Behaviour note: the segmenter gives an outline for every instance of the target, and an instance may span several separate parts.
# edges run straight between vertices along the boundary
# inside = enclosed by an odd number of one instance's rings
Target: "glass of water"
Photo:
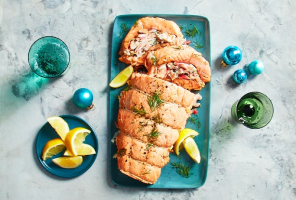
[[[245,126],[252,129],[258,129],[262,128],[268,124],[271,120],[273,116],[274,110],[273,105],[271,101],[265,94],[258,92],[251,92],[246,94],[234,103],[231,110],[232,117],[238,122],[243,124]]]
[[[55,37],[50,36],[46,36],[41,38],[34,42],[29,51],[28,60],[30,66],[34,73],[42,77],[47,78],[51,78],[59,76],[63,74],[67,68],[69,64],[70,60],[70,55],[69,50],[65,43],[61,40]]]

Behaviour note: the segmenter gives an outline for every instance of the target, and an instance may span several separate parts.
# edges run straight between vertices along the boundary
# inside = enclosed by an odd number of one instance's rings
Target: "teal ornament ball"
[[[93,96],[92,92],[88,89],[84,88],[79,88],[81,89],[76,90],[74,94],[72,99],[74,104],[78,107],[80,108],[89,109],[93,107]]]
[[[249,70],[251,74],[255,75],[259,75],[260,74],[264,71],[264,64],[261,62],[256,60],[252,62],[248,65],[248,70]]]
[[[229,65],[235,65],[239,63],[241,61],[242,57],[242,51],[236,46],[229,46],[225,48],[222,54],[222,58],[221,67],[225,67]]]
[[[235,82],[240,84],[245,82],[247,79],[247,74],[245,70],[239,69],[235,71],[233,75],[233,78]]]

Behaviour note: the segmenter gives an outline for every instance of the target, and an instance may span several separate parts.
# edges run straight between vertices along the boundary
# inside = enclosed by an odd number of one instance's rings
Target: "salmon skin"
[[[134,73],[133,73],[128,83],[130,87],[135,88],[144,92],[148,94],[148,95],[152,95],[156,92],[160,93],[160,98],[164,100],[165,101],[178,104],[183,107],[189,110],[192,108],[195,103],[197,99],[196,97],[197,95],[175,84],[153,77],[144,74]]]
[[[126,155],[118,155],[117,158],[118,167],[120,171],[124,174],[142,182],[148,184],[154,184],[156,181],[160,176],[161,172],[161,168],[148,164],[149,163],[139,161],[132,158]],[[124,151],[124,149],[120,149],[119,151]]]
[[[155,50],[166,46],[177,45],[182,45],[185,41],[182,33],[179,27],[175,22],[161,18],[148,17],[144,17],[136,21],[137,22],[133,25],[123,41],[119,52],[120,57],[119,60],[127,64],[137,66],[144,65],[146,56],[149,51]]]
[[[150,103],[154,101],[153,96],[149,96],[146,94],[138,91],[134,89],[130,89],[130,90],[122,92],[119,98],[120,108],[126,109],[145,117],[149,119],[157,120],[166,125],[171,127],[175,129],[182,129],[185,127],[187,118],[190,116],[191,112],[187,113],[185,108],[173,103],[168,103],[164,102],[160,104],[155,107],[151,107]]]
[[[147,119],[132,112],[124,109],[119,109],[117,124],[117,126],[121,132],[145,143],[151,143],[154,145],[162,147],[171,148],[179,137],[179,133],[178,129],[174,129],[170,127],[160,123],[156,123],[155,121]],[[158,137],[155,137],[152,141],[149,137],[149,133],[150,134],[154,131],[155,131],[159,132]]]
[[[153,51],[149,52],[147,56],[145,61],[145,65],[148,71],[148,75],[149,75],[171,82],[176,84],[186,89],[191,90],[201,90],[205,85],[205,83],[209,82],[211,78],[211,69],[207,60],[202,57],[201,53],[197,52],[194,48],[186,45],[182,45],[180,46],[172,46],[166,47]]]
[[[169,162],[169,158],[170,148],[159,147],[154,145],[151,143],[144,143],[141,141],[129,136],[124,134],[125,133],[120,132],[116,139],[116,144],[118,149],[126,149],[125,154],[126,155],[136,160],[142,161],[154,166],[160,167],[160,168],[164,166]]]

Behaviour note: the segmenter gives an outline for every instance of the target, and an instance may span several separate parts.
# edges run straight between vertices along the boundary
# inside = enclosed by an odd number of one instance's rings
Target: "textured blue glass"
[[[81,88],[77,90],[76,91],[73,96],[73,98],[72,98],[75,105],[81,108],[87,108],[91,106],[93,101],[93,95],[91,91],[85,88]]]
[[[47,78],[56,77],[60,75],[67,69],[70,59],[70,54],[68,49],[65,43],[59,39],[51,36],[47,36],[39,39],[33,43],[29,51],[28,59],[31,69],[39,76]]]
[[[233,78],[235,82],[240,84],[245,82],[247,79],[247,74],[245,70],[239,69],[235,71],[233,75]]]
[[[254,60],[256,61],[251,62],[248,66],[248,68],[251,74],[252,73],[254,75],[256,75],[261,74],[264,70],[264,64],[262,62],[258,61]]]
[[[233,65],[237,64],[241,61],[242,57],[242,52],[238,47],[234,46],[229,46],[226,48],[225,49],[222,54],[222,58],[224,62],[228,65]]]

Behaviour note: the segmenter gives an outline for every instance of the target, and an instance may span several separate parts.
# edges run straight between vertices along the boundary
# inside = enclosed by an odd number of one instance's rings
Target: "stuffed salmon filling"
[[[142,29],[138,31],[138,36],[130,41],[129,48],[123,51],[124,55],[139,57],[140,57],[146,53],[151,47],[156,45],[159,44],[171,43],[176,39],[176,35],[169,35],[168,33],[159,31],[155,29],[149,29],[151,30],[143,29]]]
[[[183,79],[194,80],[199,78],[196,67],[195,66],[191,64],[175,62],[171,62],[171,63],[162,64],[157,70],[156,77],[159,78],[165,78],[170,77],[172,81],[173,80],[179,78]]]

